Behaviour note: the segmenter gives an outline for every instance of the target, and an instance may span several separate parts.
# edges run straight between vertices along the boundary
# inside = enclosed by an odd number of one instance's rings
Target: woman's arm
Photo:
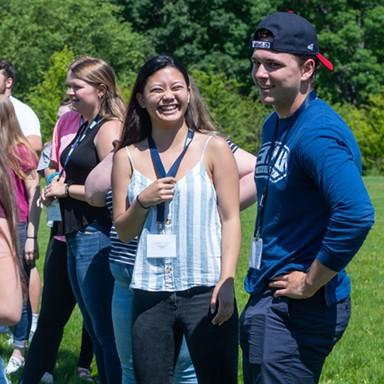
[[[113,150],[113,142],[119,138],[122,127],[122,123],[118,120],[112,120],[106,122],[101,126],[99,131],[96,135],[94,141],[99,158],[101,161]],[[74,199],[88,202],[85,193],[85,186],[78,184],[71,184],[71,185],[64,183],[64,177],[59,180],[55,180],[47,187],[45,195],[47,197],[51,197],[53,196],[59,198],[66,197],[70,197]]]
[[[132,172],[132,168],[125,148],[121,148],[115,155],[113,161],[112,176],[113,206],[113,217],[118,235],[121,240],[127,242],[133,239],[141,233],[149,208],[163,202],[172,200],[174,193],[175,178],[171,177],[162,178],[155,181],[141,192],[135,200],[132,205],[129,205],[127,194],[128,188],[131,178]]]
[[[232,316],[234,309],[234,281],[237,262],[240,254],[241,232],[240,226],[239,199],[239,179],[238,170],[233,156],[225,141],[220,138],[216,137],[210,140],[207,150],[206,160],[208,169],[212,169],[212,177],[218,200],[218,209],[222,225],[221,260],[221,272],[220,279],[216,286],[212,295],[211,304],[211,312],[218,311],[212,322],[220,325]]]
[[[58,164],[54,161],[50,160],[48,167],[43,170],[45,179],[47,180],[49,176],[53,173],[57,173],[58,171]],[[54,197],[49,197],[46,195],[47,191],[47,188],[43,188],[40,192],[40,201],[46,206],[52,205],[51,204],[54,199],[52,198]]]
[[[99,131],[96,135],[94,141],[97,151],[100,160],[103,160],[113,149],[113,141],[119,140],[122,130],[122,122],[118,120],[111,120],[106,122],[100,127]]]
[[[127,193],[132,173],[132,168],[125,148],[121,148],[115,155],[113,160],[112,175],[113,207],[113,217],[117,232],[119,236],[120,240],[127,242],[131,240],[141,232],[148,210],[139,205],[136,201],[130,206],[128,200]]]
[[[113,152],[110,152],[91,172],[88,176],[85,183],[85,194],[86,200],[91,206],[101,207],[105,206],[105,197],[108,190],[111,186],[111,178],[113,158]]]
[[[113,142],[119,139],[122,129],[122,122],[118,120],[110,120],[103,123],[95,137],[94,142],[101,163],[109,153],[110,154],[113,148]],[[87,199],[85,189],[85,185],[75,185],[65,186],[64,184],[64,191],[66,192],[66,196],[79,200],[88,202]]]
[[[39,256],[38,249],[38,245],[37,238],[41,209],[38,203],[38,201],[40,194],[39,178],[38,174],[36,170],[32,170],[27,176],[24,181],[27,193],[29,209],[27,229],[27,237],[25,245],[25,257],[28,262],[33,262]]]
[[[254,173],[256,162],[256,157],[248,152],[239,148],[235,151],[234,156],[238,170],[240,182],[240,208],[241,210],[245,209],[250,206],[255,202],[257,198],[256,193],[256,184],[254,180]]]
[[[19,270],[16,261],[16,255],[12,245],[8,224],[5,218],[0,218],[0,324],[5,325],[11,325],[15,324],[20,320],[22,305],[22,287]]]

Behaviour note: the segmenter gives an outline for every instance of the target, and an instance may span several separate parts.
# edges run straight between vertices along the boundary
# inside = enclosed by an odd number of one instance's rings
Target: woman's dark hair
[[[176,69],[182,74],[187,85],[189,88],[190,84],[189,77],[186,68],[179,62],[171,57],[163,55],[157,55],[146,62],[140,69],[133,87],[127,109],[127,111],[121,138],[117,149],[124,147],[124,146],[139,142],[146,138],[151,134],[152,128],[151,121],[147,111],[139,105],[137,98],[137,94],[143,92],[148,79],[151,76],[156,72],[167,67],[172,67]],[[199,130],[194,121],[192,113],[192,109],[190,105],[188,105],[185,115],[186,124],[190,128],[199,132]]]
[[[190,95],[191,93],[190,102],[192,112],[192,116],[195,124],[201,132],[216,132],[216,128],[215,123],[206,104],[203,99],[195,81],[191,75],[190,78]]]

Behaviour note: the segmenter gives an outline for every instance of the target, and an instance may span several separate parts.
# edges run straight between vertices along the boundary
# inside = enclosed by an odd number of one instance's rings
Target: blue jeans
[[[115,281],[112,302],[112,317],[115,335],[116,345],[122,368],[122,384],[134,384],[135,382],[132,359],[131,332],[133,291],[129,287],[132,275],[133,266],[121,263],[110,262],[110,269]]]
[[[110,262],[110,268],[115,281],[112,303],[112,315],[115,334],[116,344],[122,367],[122,384],[135,384],[132,356],[131,333],[132,314],[133,292],[129,287],[131,281],[133,266],[126,264],[114,262]],[[176,384],[197,384],[197,379],[193,365],[185,339],[183,339],[175,369],[173,383]]]
[[[32,315],[32,311],[29,299],[29,295],[28,294],[23,303],[22,313],[20,320],[16,325],[12,327],[13,339],[13,346],[16,348],[25,348],[27,344],[30,330],[31,326]],[[23,267],[24,272],[27,279],[27,287],[28,285],[31,267],[31,265],[26,263],[25,258],[25,251],[24,253],[26,239],[27,235],[27,223],[18,223],[19,249],[19,258]]]
[[[40,312],[37,327],[30,345],[22,376],[22,380],[23,384],[34,384],[38,383],[45,372],[53,373],[56,362],[58,352],[63,335],[64,328],[68,321],[76,304],[71,285],[69,279],[67,269],[67,247],[65,242],[57,240],[54,236],[54,232],[52,230],[50,239],[45,256],[44,271],[44,280]],[[83,326],[81,348],[81,352],[76,366],[89,368],[93,357],[93,350],[92,341]]]
[[[113,288],[113,278],[110,272],[108,258],[110,249],[109,230],[96,223],[90,223],[73,234],[67,235],[68,265],[68,273],[73,292],[83,316],[85,326],[93,342],[100,383],[117,384],[121,383],[121,369],[114,338],[111,307]]]
[[[5,376],[3,362],[0,356],[0,384],[8,384],[8,382]]]
[[[339,303],[328,306],[325,301],[325,293],[322,289],[312,297],[302,300],[295,300],[284,297],[280,298],[274,298],[272,289],[259,295],[251,296],[241,316],[240,323],[240,342],[243,353],[244,384],[313,384],[318,383],[325,359],[342,335],[347,326],[351,311],[349,298]]]

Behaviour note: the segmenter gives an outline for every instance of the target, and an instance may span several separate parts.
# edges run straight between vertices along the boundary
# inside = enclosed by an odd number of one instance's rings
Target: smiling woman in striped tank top
[[[134,369],[137,381],[141,383],[169,383],[173,374],[173,366],[184,333],[200,383],[237,383],[237,313],[234,295],[234,276],[240,249],[239,187],[238,174],[234,158],[225,140],[207,131],[203,121],[198,128],[194,122],[190,105],[190,87],[188,74],[181,64],[166,56],[156,56],[145,63],[139,72],[132,94],[118,151],[115,155],[112,176],[114,219],[120,239],[128,241],[140,235],[131,286],[134,291],[132,335]]]

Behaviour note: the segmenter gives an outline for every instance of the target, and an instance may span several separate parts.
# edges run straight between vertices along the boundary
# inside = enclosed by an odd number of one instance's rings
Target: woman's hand
[[[44,188],[44,193],[43,191],[44,197],[45,199],[49,198],[54,199],[59,198],[66,197],[67,192],[66,188],[66,184],[64,182],[64,178],[63,176],[60,178],[57,177],[53,179],[49,185]]]
[[[211,308],[211,313],[213,313],[217,310],[216,314],[212,320],[212,324],[217,325],[221,325],[232,317],[234,310],[234,281],[232,278],[228,278],[224,280],[219,280],[214,289],[212,294],[210,306]]]
[[[41,203],[46,206],[50,206],[54,200],[54,198],[52,197],[47,197],[46,195],[47,191],[47,187],[46,187],[42,189],[41,188],[40,196],[37,203],[39,207],[40,206],[41,208]]]
[[[28,265],[29,264],[34,264],[35,260],[39,257],[39,253],[38,246],[37,238],[27,237],[25,244],[25,251],[24,249],[25,255],[25,259]]]
[[[145,189],[140,194],[139,200],[142,205],[147,208],[169,201],[173,200],[176,181],[174,177],[166,177],[158,179]]]

